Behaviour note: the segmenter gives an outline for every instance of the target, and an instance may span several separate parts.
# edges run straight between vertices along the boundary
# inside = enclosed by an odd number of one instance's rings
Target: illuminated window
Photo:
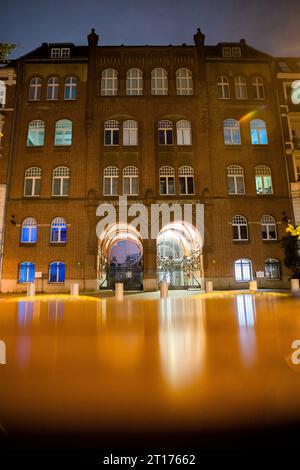
[[[48,79],[47,86],[47,100],[58,100],[59,82],[58,78],[56,77],[52,77]]]
[[[266,279],[277,280],[279,280],[281,276],[280,271],[280,263],[279,261],[275,259],[270,258],[265,260],[264,265],[264,274]]]
[[[158,122],[158,141],[159,145],[172,145],[173,143],[173,124],[171,121],[167,120],[163,120]]]
[[[69,195],[70,173],[70,169],[64,166],[60,166],[62,167],[57,167],[53,172],[52,194],[54,196],[67,196]]]
[[[252,277],[252,264],[250,260],[246,259],[240,259],[236,261],[234,266],[235,268],[235,280],[238,282],[244,282],[251,281]]]
[[[31,147],[34,146],[42,146],[44,145],[45,135],[45,125],[44,121],[38,120],[34,120],[29,123],[28,127],[27,142],[27,146]]]
[[[192,73],[189,69],[185,68],[181,68],[176,71],[176,91],[177,95],[193,95],[193,82]]]
[[[55,138],[54,145],[64,146],[68,146],[72,144],[72,120],[63,119],[56,122],[55,131]]]
[[[119,122],[115,120],[110,120],[105,122],[104,131],[104,145],[108,146],[119,145]]]
[[[101,95],[104,96],[116,96],[118,93],[118,73],[116,70],[112,69],[106,69],[102,72],[101,85]]]
[[[240,125],[238,121],[234,119],[227,119],[223,121],[224,145],[240,145],[241,143]]]
[[[104,195],[117,195],[118,193],[118,185],[119,171],[117,167],[111,166],[104,169],[104,180],[103,187]]]
[[[123,194],[126,195],[138,195],[139,191],[139,181],[138,170],[136,167],[132,166],[128,166],[123,169]]]
[[[244,241],[248,240],[248,227],[247,220],[244,216],[238,215],[237,215],[232,219],[233,239],[235,241]]]
[[[57,261],[50,263],[49,268],[49,283],[63,283],[65,282],[66,268],[65,263]]]
[[[251,143],[254,145],[266,145],[268,144],[268,140],[266,124],[263,120],[259,119],[255,119],[250,121],[250,125]]]
[[[164,166],[162,167],[161,167],[159,172],[160,182],[160,194],[165,195],[174,195],[175,193],[175,172],[173,168],[169,166]]]
[[[31,262],[23,262],[19,264],[19,268],[18,281],[20,283],[34,282],[35,278],[35,264]]]
[[[185,195],[194,194],[194,171],[192,167],[188,166],[183,166],[178,169],[179,184],[179,192],[181,195]]]
[[[32,168],[28,168],[25,172],[24,187],[24,196],[28,197],[39,196],[40,196],[41,179],[42,171],[40,168],[36,167],[30,167]]]
[[[25,219],[22,224],[21,233],[21,242],[24,243],[36,243],[37,241],[37,224],[35,219],[31,217]]]
[[[253,77],[252,81],[253,93],[255,99],[261,100],[265,98],[264,85],[263,79],[260,77]]]
[[[134,96],[135,95],[143,95],[143,73],[140,69],[134,68],[127,71],[126,82],[126,95]]]
[[[168,93],[168,75],[166,70],[162,68],[157,68],[151,71],[151,94],[154,95],[167,95]]]
[[[261,227],[262,239],[265,240],[276,240],[277,238],[276,223],[274,218],[270,215],[263,215],[262,219],[261,220]]]
[[[177,144],[180,145],[190,145],[192,144],[191,125],[190,121],[185,120],[181,120],[176,123],[177,137]]]
[[[244,172],[243,168],[241,166],[237,165],[231,165],[227,167],[227,179],[228,193],[231,194],[245,194]]]
[[[5,107],[6,101],[6,85],[4,81],[2,80],[0,80],[0,105],[3,107]]]
[[[236,99],[240,100],[247,99],[247,86],[245,78],[241,76],[237,76],[234,81],[235,85],[235,93]]]
[[[138,124],[136,121],[132,120],[127,120],[123,122],[123,145],[134,146],[138,144]]]
[[[222,76],[218,78],[217,87],[218,85],[218,95],[219,99],[230,99],[230,87],[228,78],[226,76]]]
[[[41,99],[42,81],[40,78],[36,77],[31,79],[29,87],[29,94],[28,99],[32,101],[38,101]]]
[[[65,81],[64,96],[64,100],[76,100],[77,90],[77,79],[73,77],[67,77]]]
[[[271,169],[267,166],[263,165],[259,165],[255,167],[255,173],[256,193],[259,194],[271,194],[273,193],[272,182]]]
[[[60,217],[56,217],[52,222],[51,225],[51,232],[50,239],[51,243],[66,243],[67,235],[67,226],[65,221],[66,220]]]

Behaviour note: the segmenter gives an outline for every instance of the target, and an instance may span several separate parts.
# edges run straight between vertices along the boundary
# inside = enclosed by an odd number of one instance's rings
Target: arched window
[[[250,121],[250,123],[251,143],[254,145],[264,145],[268,144],[268,140],[266,124],[263,120],[259,119],[255,119]]]
[[[27,146],[31,147],[32,146],[42,146],[44,145],[45,135],[45,122],[41,120],[34,120],[29,123],[28,127],[27,142]]]
[[[136,121],[132,120],[127,120],[123,122],[123,145],[132,146],[136,146],[138,143],[138,124]]]
[[[234,241],[243,241],[248,240],[248,227],[247,220],[244,216],[240,215],[236,215],[232,220],[233,238]]]
[[[126,195],[138,195],[139,191],[139,181],[138,170],[139,169],[134,166],[128,166],[123,169],[123,194]]]
[[[32,168],[28,168],[25,172],[24,185],[24,196],[30,197],[31,196],[40,196],[41,178],[42,172],[41,168],[37,167],[30,167]]]
[[[21,233],[21,242],[24,243],[36,243],[37,241],[37,223],[35,219],[31,217],[29,217],[24,220],[22,224]]]
[[[72,77],[67,77],[65,81],[64,96],[64,100],[76,100],[77,92],[77,80],[76,78],[71,76]]]
[[[143,73],[140,69],[134,68],[131,69],[127,71],[126,82],[126,95],[132,96],[137,95],[143,95]]]
[[[51,226],[50,242],[53,243],[66,243],[67,237],[67,226],[64,218],[58,217],[52,221]]]
[[[41,99],[42,81],[40,78],[36,77],[35,77],[31,79],[29,87],[29,92],[28,99],[33,101],[37,101]]]
[[[179,120],[181,121],[177,121],[176,125],[177,133],[177,144],[180,145],[190,145],[192,144],[191,125],[190,121],[184,120]]]
[[[182,261],[183,256],[182,254],[182,250],[180,246],[180,243],[176,240],[170,240],[164,239],[157,243],[157,252],[160,258],[172,258],[173,260]]]
[[[55,131],[55,138],[54,145],[64,146],[68,146],[72,144],[72,121],[67,119],[62,119],[56,122]]]
[[[101,82],[101,95],[104,96],[116,96],[118,93],[118,72],[114,69],[106,69],[102,71]]]
[[[159,145],[172,145],[173,143],[173,124],[171,121],[167,120],[162,120],[158,122],[158,141]]]
[[[6,85],[4,81],[2,80],[0,80],[0,103],[1,107],[5,107],[6,101]]]
[[[228,193],[231,194],[245,194],[244,172],[243,168],[241,166],[237,165],[231,165],[227,167],[227,179]]]
[[[56,168],[53,172],[53,176],[52,195],[55,196],[68,196],[69,194],[70,172],[69,168],[64,166],[61,166]]]
[[[218,79],[217,85],[218,87],[218,95],[219,99],[230,99],[230,87],[228,78],[225,76],[220,76]]]
[[[264,274],[266,279],[276,280],[280,280],[281,275],[280,272],[280,262],[276,259],[270,258],[265,260],[264,265]]]
[[[173,168],[169,166],[165,166],[161,167],[159,172],[160,182],[160,194],[165,195],[174,195],[175,193],[175,173],[174,168]]]
[[[51,77],[48,79],[47,86],[47,100],[58,100],[59,82],[58,78],[56,77]]]
[[[192,73],[189,69],[185,68],[181,68],[176,71],[176,91],[177,95],[192,95],[193,93],[193,82]]]
[[[234,119],[227,119],[223,121],[224,145],[240,145],[241,143],[240,125],[238,121]]]
[[[235,261],[235,280],[238,282],[246,282],[251,280],[252,278],[252,264],[250,260],[246,259],[240,259]]]
[[[168,93],[168,75],[166,70],[162,68],[157,68],[151,71],[151,94],[154,95],[167,95]]]
[[[235,93],[236,99],[243,100],[243,99],[247,99],[247,85],[246,80],[245,78],[241,76],[237,76],[234,81],[235,85]]]
[[[18,282],[21,283],[34,282],[35,278],[35,264],[31,262],[23,262],[19,264]]]
[[[178,171],[179,181],[179,193],[183,195],[195,194],[194,193],[194,171],[192,167],[188,166],[181,166]]]
[[[49,283],[63,283],[65,282],[66,268],[65,263],[57,261],[50,263],[49,268]]]
[[[105,122],[104,131],[104,145],[109,146],[115,145],[119,145],[119,122],[115,120],[110,120]]]
[[[263,215],[262,219],[261,220],[261,227],[262,239],[265,240],[276,240],[277,238],[276,223],[274,218],[270,215]]]
[[[264,85],[263,79],[261,77],[257,77],[257,76],[252,78],[252,84],[254,100],[255,99],[261,100],[265,98]]]
[[[111,166],[104,169],[104,182],[103,186],[104,190],[104,195],[117,195],[118,193],[118,185],[119,171],[117,167]]]
[[[271,194],[273,193],[272,182],[271,170],[268,166],[262,165],[257,165],[255,168],[255,173],[256,193],[259,194]]]

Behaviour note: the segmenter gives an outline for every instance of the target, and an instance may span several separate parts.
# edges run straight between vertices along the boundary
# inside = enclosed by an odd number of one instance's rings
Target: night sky
[[[279,56],[300,56],[300,0],[50,0],[0,0],[2,7],[0,11],[0,42],[10,42],[17,43],[18,47],[11,57],[17,57],[37,47],[43,42],[73,42],[79,45],[87,45],[86,36],[93,26],[99,35],[101,43],[105,45],[163,44],[163,45],[184,43],[191,44],[197,27],[200,27],[206,36],[206,44],[214,44],[224,41],[238,41],[242,38],[246,39],[247,43],[263,51]]]

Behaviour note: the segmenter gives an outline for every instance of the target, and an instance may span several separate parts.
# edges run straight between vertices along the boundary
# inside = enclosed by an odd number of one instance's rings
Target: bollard
[[[249,284],[249,290],[252,291],[257,291],[257,281],[250,281]]]
[[[168,296],[168,286],[167,282],[161,282],[160,285],[160,298],[167,298]]]
[[[296,278],[292,279],[294,278],[290,279],[291,287],[291,291],[294,292],[298,292],[300,290],[299,283],[299,279]]]
[[[27,286],[27,296],[34,296],[35,294],[35,284],[31,282],[32,283],[28,283]]]
[[[79,284],[77,283],[72,283],[70,287],[70,294],[73,295],[79,295]]]
[[[205,284],[205,292],[212,292],[213,290],[213,281],[206,281]]]
[[[124,295],[123,292],[123,283],[116,283],[115,286],[115,296],[116,300],[123,300]]]

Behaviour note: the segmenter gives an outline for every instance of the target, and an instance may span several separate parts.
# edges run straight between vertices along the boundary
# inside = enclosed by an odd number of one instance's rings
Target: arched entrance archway
[[[199,231],[192,225],[183,221],[175,221],[164,226],[157,237],[157,268],[158,282],[167,282],[171,288],[203,287],[202,253],[203,241]]]
[[[98,288],[114,288],[116,282],[122,282],[126,290],[143,289],[143,247],[141,238],[139,233],[134,227],[129,224],[123,224],[119,223],[109,227],[103,232],[99,238],[98,245],[98,267],[97,271],[98,283]]]

